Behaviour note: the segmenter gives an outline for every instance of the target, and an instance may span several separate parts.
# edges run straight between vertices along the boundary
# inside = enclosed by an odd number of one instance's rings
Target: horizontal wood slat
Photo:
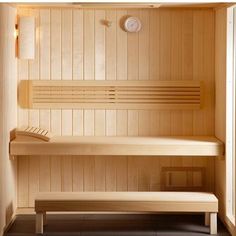
[[[195,212],[218,212],[218,201],[214,194],[210,193],[198,192],[140,192],[93,192],[73,193],[63,192],[65,193],[51,192],[44,192],[46,193],[41,193],[36,196],[35,205],[35,212],[64,211],[102,211],[107,212],[111,211],[126,212]]]
[[[21,106],[27,108],[37,108],[41,109],[46,108],[72,108],[123,109],[200,109],[201,105],[202,83],[199,81],[56,81],[58,80],[48,81],[44,80],[36,81],[31,80],[27,81],[21,81],[19,93],[20,103]]]
[[[173,136],[151,137],[99,137],[59,136],[52,136],[49,142],[38,141],[32,140],[17,136],[15,140],[11,141],[10,146],[10,154],[19,156],[22,155],[39,155],[43,156],[52,155],[56,156],[61,155],[90,156],[90,155],[113,156],[124,156],[128,155],[143,156],[220,156],[224,154],[224,144],[216,138],[212,136]]]

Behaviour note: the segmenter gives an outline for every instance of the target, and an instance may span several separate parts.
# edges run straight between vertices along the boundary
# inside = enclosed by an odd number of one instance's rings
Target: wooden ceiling
[[[102,2],[91,2],[87,3],[81,2],[69,2],[65,3],[24,3],[14,4],[15,7],[19,7],[27,8],[25,7],[36,8],[42,8],[55,7],[76,8],[94,8],[98,9],[98,8],[102,9],[113,8],[160,8],[158,7],[165,8],[196,8],[215,8],[234,5],[233,4],[235,3],[223,3],[225,2],[219,3],[167,3],[157,3],[159,2],[151,3],[153,2],[148,3],[142,2],[135,3],[129,2],[131,3],[112,2],[108,3]]]

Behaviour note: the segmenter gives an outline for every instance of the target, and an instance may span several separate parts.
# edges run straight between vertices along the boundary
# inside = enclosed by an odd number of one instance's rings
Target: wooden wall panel
[[[17,160],[12,160],[9,154],[9,141],[11,137],[11,132],[17,124],[17,61],[15,55],[15,39],[14,35],[17,12],[15,8],[7,4],[2,3],[0,6],[0,78],[0,110],[1,114],[0,119],[0,131],[1,135],[0,144],[0,235],[2,235],[6,227],[11,221],[14,215],[17,206],[16,199],[17,194],[16,190],[17,180]],[[28,176],[24,175],[28,178]]]
[[[215,53],[215,90],[216,94],[215,119],[215,133],[218,138],[225,142],[226,140],[226,116],[222,114],[226,114],[226,85],[227,63],[227,12],[227,8],[217,9],[215,19],[216,23],[215,34],[215,44],[216,48]],[[224,158],[218,158],[215,163],[215,169],[216,173],[215,180],[216,185],[215,187],[217,196],[219,200],[219,214],[221,218],[226,224],[226,225],[230,226],[230,223],[227,218],[226,211],[227,198],[226,197],[226,162]]]
[[[196,135],[214,135],[214,12],[210,9],[129,9],[120,10],[112,9],[107,10],[97,9],[68,9],[52,8],[36,10],[28,9],[27,11],[19,9],[19,15],[35,15],[37,24],[36,60],[30,62],[19,60],[18,80],[31,79],[98,80],[204,80],[207,93],[207,101],[203,109],[199,111],[184,111],[110,110],[28,110],[18,109],[18,125],[37,124],[54,132],[58,135],[115,136]],[[19,172],[18,199],[19,206],[33,206],[34,195],[38,191],[110,191],[161,190],[161,168],[165,166],[180,167],[187,167],[198,166],[207,168],[207,189],[214,191],[214,159],[203,158],[133,157],[53,157],[35,158],[25,157],[19,160],[18,168]],[[142,22],[142,30],[138,33],[126,33],[121,27],[122,23],[127,15],[138,16]],[[188,173],[188,178],[184,180],[189,186],[200,181],[201,176]],[[104,25],[104,20],[112,21],[112,25],[108,27]],[[23,183],[25,177],[29,183],[29,191]],[[24,190],[27,197],[21,194]],[[30,168],[26,169],[27,164]]]
[[[39,189],[39,169],[38,167],[40,163],[39,164],[39,159],[36,159],[28,158],[27,162],[28,162],[28,170],[29,179],[33,181],[31,181],[25,180],[28,181],[28,190],[26,190],[27,195],[28,193],[28,200],[30,205],[34,204],[35,195],[38,193]],[[40,63],[39,42],[39,24],[40,26],[39,17],[39,11],[37,10],[31,10],[27,13],[35,17],[36,36],[35,51],[35,59],[29,61],[29,77],[27,77],[31,80],[39,80],[40,78],[40,74],[39,76],[40,70],[39,71],[40,67],[39,68]],[[29,109],[29,119],[28,121],[30,126],[39,126],[40,119],[39,116],[39,110],[35,109],[31,109],[30,111]],[[22,185],[25,185],[24,181],[23,181]],[[27,159],[27,156],[23,158]],[[24,166],[23,169],[25,169]]]

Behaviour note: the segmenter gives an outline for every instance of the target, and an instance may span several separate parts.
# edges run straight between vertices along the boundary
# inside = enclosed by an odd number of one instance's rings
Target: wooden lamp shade
[[[18,55],[19,59],[34,59],[35,55],[35,18],[30,16],[24,16],[19,18],[19,38],[18,43],[19,41]]]

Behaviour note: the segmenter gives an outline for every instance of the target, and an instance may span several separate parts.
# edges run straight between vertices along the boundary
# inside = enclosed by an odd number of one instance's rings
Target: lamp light
[[[31,16],[21,16],[23,17],[19,17],[18,30],[19,30],[18,35],[18,46],[19,44],[18,53],[18,57],[21,59],[34,59],[35,55],[35,18]]]

